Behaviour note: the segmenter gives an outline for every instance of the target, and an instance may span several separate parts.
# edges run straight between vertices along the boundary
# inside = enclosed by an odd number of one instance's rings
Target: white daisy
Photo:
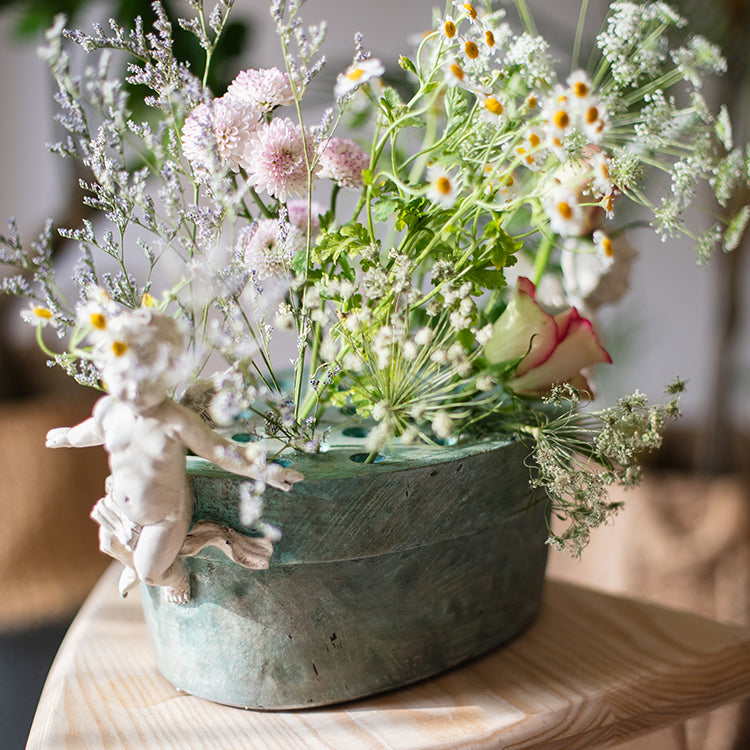
[[[579,236],[585,228],[585,216],[581,207],[578,203],[576,194],[564,186],[560,186],[550,192],[544,202],[544,209],[550,221],[550,227],[553,232],[565,236]]]
[[[375,58],[371,58],[364,60],[355,62],[346,69],[346,71],[338,76],[334,90],[335,99],[339,100],[362,86],[371,80],[379,77],[383,75],[385,71],[385,67],[379,59]]]
[[[426,195],[431,202],[443,208],[450,208],[455,205],[458,186],[458,180],[448,171],[439,165],[433,165],[428,168],[427,177],[429,184]]]
[[[53,313],[47,308],[43,306],[31,303],[27,309],[21,311],[21,318],[27,323],[36,327],[45,327],[49,325],[53,327],[57,327],[58,323],[55,319]]]

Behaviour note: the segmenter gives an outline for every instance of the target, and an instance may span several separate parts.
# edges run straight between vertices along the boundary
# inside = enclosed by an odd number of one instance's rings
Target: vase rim
[[[347,435],[339,428],[331,431],[321,451],[313,454],[288,448],[279,451],[278,442],[268,440],[252,441],[264,444],[276,462],[302,472],[307,480],[363,476],[373,474],[387,474],[432,465],[437,465],[500,449],[506,446],[519,444],[518,438],[511,434],[498,435],[440,445],[431,445],[423,443],[407,443],[397,438],[384,447],[373,462],[365,462],[370,453],[365,447],[366,435]],[[192,476],[229,477],[233,474],[198,456],[188,455],[186,461],[187,473]],[[246,433],[234,433],[230,430],[222,430],[237,446],[250,441]]]

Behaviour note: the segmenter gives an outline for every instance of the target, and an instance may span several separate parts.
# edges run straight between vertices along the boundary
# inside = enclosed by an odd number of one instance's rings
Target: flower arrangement
[[[102,389],[102,372],[115,365],[136,383],[168,375],[173,393],[219,426],[239,419],[269,446],[263,462],[285,449],[314,453],[326,449],[326,424],[344,420],[366,425],[370,461],[394,439],[440,445],[510,432],[529,442],[531,482],[546,488],[553,511],[570,523],[549,541],[579,552],[590,532],[618,509],[606,496],[609,484],[637,484],[639,452],[659,446],[665,420],[677,416],[681,380],[670,384],[668,404],[654,407],[638,391],[605,409],[584,408],[592,366],[612,362],[595,323],[598,308],[621,297],[635,253],[624,235],[635,205],[662,237],[685,234],[704,262],[716,248],[734,249],[750,217],[748,205],[704,231],[688,222],[699,182],[706,182],[721,208],[748,178],[748,154],[734,145],[727,110],[712,114],[701,93],[703,78],[725,68],[719,50],[702,37],[679,38],[685,20],[664,2],[614,2],[586,67],[578,65],[587,2],[583,2],[569,73],[561,75],[523,0],[514,0],[515,15],[489,3],[449,2],[409,56],[400,57],[401,87],[384,84],[385,64],[369,55],[357,34],[353,62],[337,76],[330,108],[313,124],[305,108],[305,91],[322,68],[325,25],[303,25],[300,0],[269,1],[283,55],[284,67],[241,71],[221,96],[205,86],[233,2],[220,0],[208,15],[201,0],[189,0],[196,14],[179,22],[205,49],[204,71],[193,71],[173,56],[171,26],[157,1],[154,30],[95,27],[91,34],[67,31],[61,17],[49,32],[43,54],[58,85],[59,118],[68,135],[51,150],[82,161],[90,171],[85,201],[101,212],[104,222],[56,230],[80,245],[76,300],[67,300],[59,290],[50,256],[51,223],[29,250],[21,245],[14,224],[2,239],[0,260],[20,271],[2,282],[2,291],[30,299],[25,313],[50,359],[83,384]],[[117,339],[118,317],[141,307],[179,320],[189,342],[182,357],[150,358],[150,370],[141,371],[126,342]],[[129,109],[127,83],[148,89],[149,118],[137,122]],[[66,44],[72,41],[100,61],[76,76]],[[52,325],[67,346],[58,352],[43,338],[43,327]],[[114,74],[113,55],[129,59],[125,81]],[[661,199],[652,199],[646,180],[664,189]]]

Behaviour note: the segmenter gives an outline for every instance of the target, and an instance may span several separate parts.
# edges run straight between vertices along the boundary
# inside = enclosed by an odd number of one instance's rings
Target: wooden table
[[[681,747],[679,725],[684,719],[750,694],[750,634],[748,630],[550,580],[547,585],[543,610],[534,625],[514,642],[470,664],[411,687],[333,708],[286,712],[253,712],[217,705],[179,692],[155,671],[137,591],[122,601],[116,593],[117,569],[112,568],[102,577],[75,621],[50,671],[30,735],[28,749],[87,748],[149,748],[272,750],[399,750],[473,748],[587,748],[620,746],[663,749]]]

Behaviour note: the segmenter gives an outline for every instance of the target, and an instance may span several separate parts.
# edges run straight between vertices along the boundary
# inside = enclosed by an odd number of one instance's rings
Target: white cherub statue
[[[169,398],[178,361],[184,352],[184,339],[175,320],[151,308],[118,313],[110,319],[99,312],[91,316],[98,333],[94,361],[100,369],[107,394],[96,403],[90,418],[75,426],[52,429],[47,436],[47,446],[52,448],[103,445],[108,452],[111,473],[106,482],[106,494],[95,506],[91,515],[100,525],[100,549],[126,564],[118,586],[123,597],[139,581],[164,588],[168,601],[185,604],[190,598],[189,571],[181,555],[193,554],[208,543],[222,547],[232,559],[248,567],[265,567],[273,549],[271,540],[248,537],[221,525],[202,521],[191,528],[195,500],[186,473],[186,448],[233,473],[262,480],[284,491],[303,478],[299,472],[263,462],[245,448],[238,447],[207,426],[197,414]],[[233,553],[228,547],[237,543]]]

